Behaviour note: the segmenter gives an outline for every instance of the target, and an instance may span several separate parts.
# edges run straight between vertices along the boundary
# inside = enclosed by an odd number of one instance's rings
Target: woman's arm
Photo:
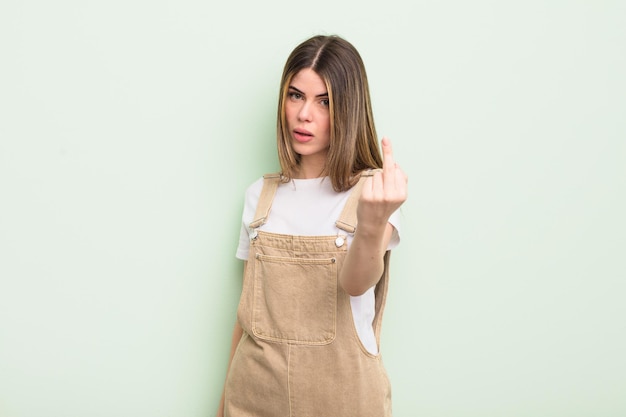
[[[383,172],[377,172],[364,183],[357,209],[357,229],[347,254],[342,269],[339,274],[339,279],[343,289],[349,294],[355,296],[361,295],[378,282],[382,275],[384,268],[383,258],[392,235],[393,227],[388,221],[390,217],[401,205],[407,198],[407,177],[394,160],[391,144],[388,139],[383,138],[382,142],[383,158]]]
[[[228,365],[227,372],[227,376],[235,352],[241,338],[243,334],[243,330],[237,321],[233,330],[231,342],[231,347]],[[216,417],[224,417],[224,401],[225,397],[223,390]],[[247,262],[244,262],[244,272],[247,265]]]
[[[234,355],[234,353],[243,333],[242,329],[238,322],[237,322],[234,327],[232,335],[231,348],[230,357],[229,362],[228,369],[230,368],[230,364]],[[223,391],[220,402],[218,410],[216,416],[219,417],[223,417],[224,413],[224,391]],[[227,374],[228,376],[228,370]]]
[[[389,223],[381,230],[370,233],[361,232],[357,229],[340,273],[340,281],[344,290],[349,294],[353,296],[361,295],[378,282],[382,275],[384,268],[383,257],[390,240],[393,230],[393,226]]]

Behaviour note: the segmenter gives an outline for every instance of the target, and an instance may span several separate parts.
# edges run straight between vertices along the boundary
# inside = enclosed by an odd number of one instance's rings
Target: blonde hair
[[[364,64],[357,50],[347,41],[337,36],[315,36],[303,42],[295,48],[287,59],[281,80],[278,108],[277,135],[278,154],[283,177],[287,181],[295,176],[299,168],[300,156],[293,150],[285,114],[285,103],[292,78],[302,69],[313,69],[326,84],[329,97],[330,127],[330,145],[324,173],[329,177],[336,192],[346,191],[358,181],[359,175],[363,170],[382,167],[382,158],[375,129],[368,83]]]

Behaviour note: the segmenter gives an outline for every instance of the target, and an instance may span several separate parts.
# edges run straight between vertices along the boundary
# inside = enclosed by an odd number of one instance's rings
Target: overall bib
[[[348,249],[345,235],[325,236],[295,236],[271,233],[257,230],[269,217],[273,197],[280,181],[280,175],[264,175],[264,182],[254,220],[251,224],[251,244],[237,317],[244,331],[231,363],[225,389],[225,417],[391,417],[391,397],[389,381],[380,356],[369,353],[358,338],[353,319],[349,295],[342,290],[337,278]],[[350,193],[336,226],[345,232],[353,234],[356,229],[356,209],[364,179],[372,173],[365,171]],[[373,326],[378,346],[388,283],[389,250],[384,257],[384,272],[375,289],[375,315]]]

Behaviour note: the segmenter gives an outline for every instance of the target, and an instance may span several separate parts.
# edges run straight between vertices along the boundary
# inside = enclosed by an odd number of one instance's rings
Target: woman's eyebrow
[[[306,96],[306,94],[300,90],[293,86],[289,86],[289,89],[293,90],[298,93],[304,96]],[[316,95],[316,98],[319,98],[328,97],[328,93],[327,92],[320,94]]]

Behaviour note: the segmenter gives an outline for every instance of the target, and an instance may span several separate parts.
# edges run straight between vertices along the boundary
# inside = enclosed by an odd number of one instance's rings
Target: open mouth
[[[294,129],[293,134],[294,138],[298,141],[301,142],[306,142],[310,141],[313,137],[312,133],[306,130],[302,129]]]

